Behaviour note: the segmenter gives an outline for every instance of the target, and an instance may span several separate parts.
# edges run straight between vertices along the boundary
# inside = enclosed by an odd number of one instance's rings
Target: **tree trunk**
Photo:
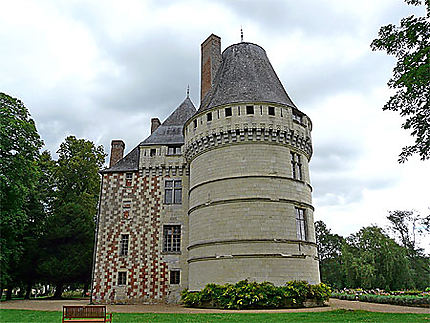
[[[2,299],[3,293],[3,288],[0,288],[0,299]]]
[[[64,289],[63,283],[58,283],[56,286],[55,292],[53,298],[56,299],[61,299],[61,296],[63,292],[63,287]]]
[[[83,293],[83,297],[86,297],[89,287],[89,282],[85,282],[84,285]]]
[[[26,291],[26,295],[25,293],[24,299],[30,299],[31,295],[32,286],[32,282],[27,282]]]
[[[11,300],[12,298],[12,289],[14,289],[10,286],[9,285],[7,291],[6,296],[6,300]]]

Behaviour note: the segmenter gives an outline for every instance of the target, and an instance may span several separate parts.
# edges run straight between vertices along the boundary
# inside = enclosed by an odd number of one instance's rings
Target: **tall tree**
[[[28,223],[28,215],[25,210],[26,204],[35,188],[39,177],[39,173],[36,161],[43,143],[36,129],[35,124],[23,102],[4,93],[0,93],[0,233],[0,246],[1,250],[0,257],[0,281],[1,289],[12,283],[13,275],[12,269],[18,262],[23,251],[22,235]]]
[[[415,6],[424,5],[426,16],[415,17],[411,16],[401,19],[399,27],[392,24],[381,27],[378,34],[379,38],[372,41],[371,46],[372,50],[381,50],[386,51],[388,55],[394,55],[397,59],[397,63],[393,71],[393,77],[388,81],[388,86],[396,91],[382,109],[386,110],[399,111],[401,116],[407,119],[402,125],[403,129],[410,130],[415,140],[415,144],[404,147],[399,157],[399,162],[405,162],[412,154],[418,154],[422,160],[430,159],[430,59],[430,0],[404,0],[407,4]]]
[[[315,230],[320,268],[321,280],[326,283],[336,288],[341,288],[346,287],[344,283],[345,279],[342,264],[342,246],[344,243],[344,238],[336,234],[332,234],[330,230],[323,221],[315,221]]]
[[[105,155],[102,145],[97,147],[90,141],[69,136],[60,146],[58,152],[59,156],[54,173],[56,184],[56,195],[53,204],[52,216],[47,219],[45,233],[43,240],[43,256],[39,266],[39,272],[48,280],[56,284],[56,291],[54,297],[60,298],[65,284],[79,282],[88,283],[90,279],[95,222],[95,218],[100,187],[100,177],[98,173],[104,163]]]

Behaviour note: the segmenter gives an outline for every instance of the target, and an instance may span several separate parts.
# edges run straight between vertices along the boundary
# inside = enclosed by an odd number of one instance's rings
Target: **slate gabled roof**
[[[195,114],[196,109],[191,100],[187,97],[178,107],[157,129],[146,139],[139,144],[142,145],[148,145],[171,144],[184,144],[183,127],[185,123],[191,116]]]
[[[295,107],[276,74],[268,58],[264,49],[253,43],[243,42],[229,46],[222,54],[222,62],[214,80],[214,84],[211,89],[204,98],[198,111],[199,112],[209,109],[213,107],[225,104],[245,102],[267,102],[284,104],[290,106]]]
[[[111,167],[101,171],[101,173],[114,172],[134,171],[138,170],[139,158],[139,146],[137,146],[124,157]]]
[[[195,114],[196,109],[188,96],[164,122],[147,138],[114,165],[111,167],[101,171],[101,173],[135,171],[139,169],[139,146],[143,145],[166,144],[184,144],[183,130],[183,126],[190,117]]]

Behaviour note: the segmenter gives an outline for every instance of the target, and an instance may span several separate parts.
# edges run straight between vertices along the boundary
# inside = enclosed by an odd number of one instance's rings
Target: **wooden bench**
[[[112,313],[106,313],[106,306],[95,305],[79,306],[71,306],[63,305],[63,316],[62,321],[63,323],[74,322],[112,322]]]

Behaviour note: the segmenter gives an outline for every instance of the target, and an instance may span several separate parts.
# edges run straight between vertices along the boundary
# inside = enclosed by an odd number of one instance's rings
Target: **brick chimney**
[[[116,164],[119,160],[123,158],[124,151],[125,147],[125,143],[121,140],[112,140],[111,145],[111,153],[109,167],[111,167]]]
[[[202,101],[205,96],[212,86],[217,71],[222,61],[221,50],[221,38],[213,34],[211,34],[201,45],[201,95],[200,100]]]
[[[152,118],[151,121],[151,135],[161,124],[160,120],[157,118]]]

